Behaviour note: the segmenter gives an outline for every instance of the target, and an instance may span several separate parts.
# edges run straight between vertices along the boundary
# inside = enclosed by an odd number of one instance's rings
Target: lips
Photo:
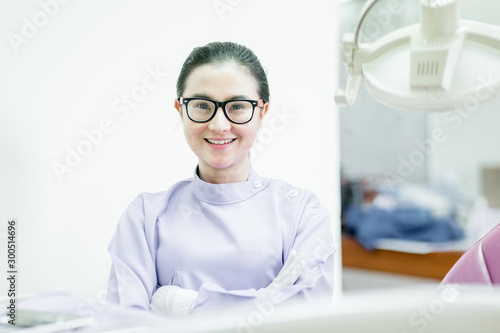
[[[216,145],[221,145],[228,144],[236,140],[236,138],[232,138],[234,139],[205,139],[208,143]]]

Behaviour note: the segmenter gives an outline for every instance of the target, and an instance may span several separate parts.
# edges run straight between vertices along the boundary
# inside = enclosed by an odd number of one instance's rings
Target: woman
[[[315,195],[306,190],[296,188],[283,181],[259,177],[250,164],[249,153],[263,119],[269,108],[269,89],[266,75],[257,57],[246,47],[230,42],[215,42],[193,50],[186,60],[178,79],[175,106],[182,120],[186,140],[200,161],[192,178],[177,183],[165,192],[140,194],[130,205],[121,217],[109,247],[112,263],[108,292],[108,300],[168,316],[212,309],[227,305],[242,305],[268,301],[275,303],[289,299],[319,297],[329,298],[332,294],[333,248],[328,214]]]

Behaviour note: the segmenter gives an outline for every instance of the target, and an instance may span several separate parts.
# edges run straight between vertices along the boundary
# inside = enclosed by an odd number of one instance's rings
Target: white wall
[[[489,103],[470,110],[465,109],[460,112],[452,112],[441,114],[429,115],[429,132],[436,130],[442,131],[442,142],[435,143],[435,149],[429,156],[429,175],[432,180],[444,177],[453,177],[459,180],[464,190],[475,195],[483,194],[482,189],[482,180],[481,171],[484,166],[500,166],[500,112],[500,100],[494,100]]]
[[[280,127],[265,125],[254,151],[253,165],[262,176],[278,177],[315,191],[332,214],[338,242],[339,217],[339,174],[337,114],[333,99],[337,84],[337,14],[335,1],[326,0],[304,1],[227,0],[173,1],[81,0],[0,1],[0,88],[2,95],[0,103],[0,233],[5,233],[8,218],[18,219],[19,270],[18,291],[23,294],[57,290],[70,291],[78,295],[91,296],[106,288],[110,262],[106,249],[118,218],[126,206],[139,192],[164,190],[177,181],[191,176],[197,161],[186,143],[173,105],[176,78],[183,61],[192,48],[216,40],[230,40],[242,43],[253,49],[269,72],[272,100],[268,121],[278,116]],[[128,108],[121,98],[132,93],[141,101]],[[59,177],[53,169],[54,162],[71,167]],[[69,151],[78,149],[86,155],[79,160],[74,156],[68,157]],[[340,256],[337,256],[337,283],[340,287]],[[161,72],[155,83],[149,76],[151,71]],[[89,133],[95,143],[90,144],[85,132]],[[0,260],[0,266],[4,272],[5,260]],[[144,90],[144,81],[150,90]]]

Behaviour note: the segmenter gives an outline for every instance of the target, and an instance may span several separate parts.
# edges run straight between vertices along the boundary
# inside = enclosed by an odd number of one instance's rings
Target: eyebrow
[[[233,95],[228,100],[248,99],[252,99],[245,95]],[[193,94],[191,98],[203,98],[212,99],[211,97],[205,94],[199,93],[195,94]]]

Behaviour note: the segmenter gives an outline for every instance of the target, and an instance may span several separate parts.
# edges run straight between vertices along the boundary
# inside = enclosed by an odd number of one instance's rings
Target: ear
[[[176,99],[174,103],[174,106],[177,111],[179,114],[182,120],[183,116],[182,111],[182,106],[180,104],[178,99]]]
[[[261,123],[262,122],[264,117],[267,113],[269,109],[269,103],[265,103],[261,110],[260,109],[259,119],[259,123]]]

